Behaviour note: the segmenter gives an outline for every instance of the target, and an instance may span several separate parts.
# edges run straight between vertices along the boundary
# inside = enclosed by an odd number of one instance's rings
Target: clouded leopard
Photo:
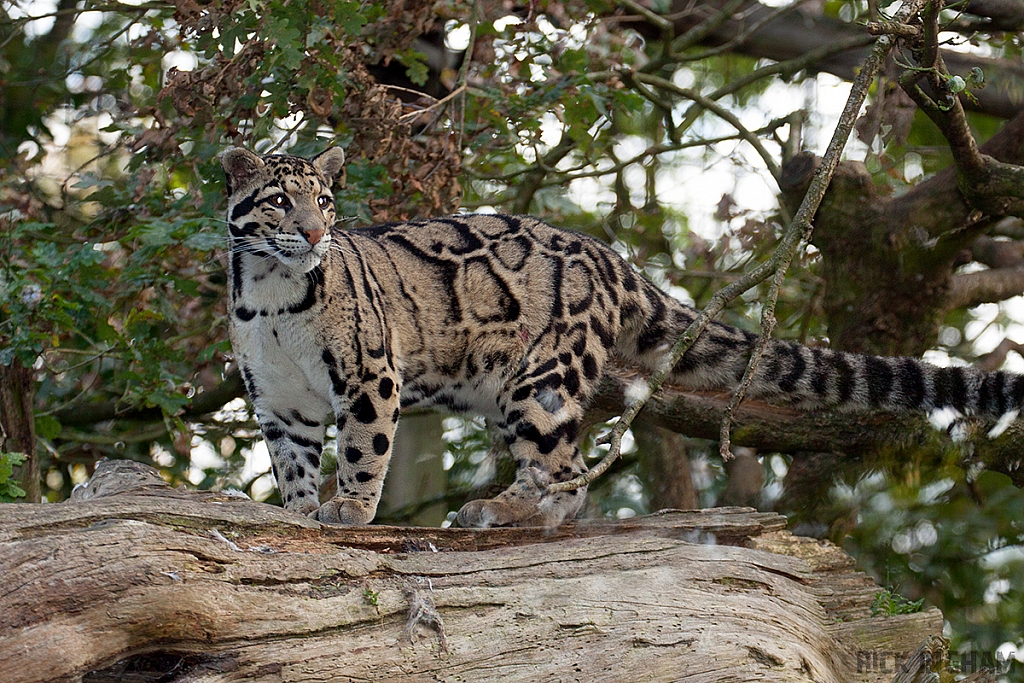
[[[465,215],[344,230],[337,228],[332,185],[342,168],[344,152],[334,147],[309,160],[287,155],[260,156],[234,148],[221,157],[227,178],[230,243],[230,330],[234,350],[264,435],[285,507],[334,524],[366,524],[375,517],[401,408],[415,406],[482,414],[508,446],[518,467],[515,482],[495,499],[468,502],[457,515],[462,526],[556,524],[577,514],[586,490],[547,495],[545,485],[586,471],[576,441],[587,402],[611,354],[655,370],[676,338],[694,317],[696,311],[664,294],[600,241],[520,215]],[[879,407],[894,409],[952,408],[995,416],[1022,405],[1024,378],[1003,372],[983,373],[964,367],[938,368],[915,359],[860,356],[772,340],[748,394],[814,408]],[[742,377],[754,334],[715,322],[674,368],[669,381],[692,388],[730,388]],[[321,506],[318,499],[321,448],[328,419],[337,420],[338,495]]]

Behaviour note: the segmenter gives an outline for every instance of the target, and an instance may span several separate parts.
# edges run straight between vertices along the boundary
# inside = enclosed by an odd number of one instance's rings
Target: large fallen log
[[[151,470],[131,462],[104,462],[89,485],[64,504],[0,506],[0,679],[7,683],[79,681],[418,681],[422,680],[591,681],[891,681],[900,662],[943,626],[938,610],[888,617],[869,614],[877,587],[834,545],[788,534],[783,516],[738,508],[666,513],[616,522],[583,520],[554,529],[439,529],[384,527],[332,528],[271,506],[223,494],[171,489]]]

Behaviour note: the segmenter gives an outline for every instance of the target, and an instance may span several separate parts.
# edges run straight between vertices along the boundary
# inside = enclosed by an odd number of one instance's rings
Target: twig
[[[699,42],[719,28],[727,21],[745,4],[747,0],[729,0],[716,14],[706,19],[687,31],[675,41],[672,46],[673,54],[682,51]]]
[[[108,445],[113,445],[129,443],[138,443],[152,441],[168,434],[168,428],[162,421],[139,431],[114,434],[91,433],[67,427],[62,428],[58,438],[65,441],[72,441],[80,443],[88,443]]]
[[[680,63],[699,61],[727,52],[734,51],[737,47],[741,46],[750,38],[765,26],[786,14],[799,8],[810,0],[797,0],[792,3],[775,9],[744,29],[731,39],[717,46],[695,53],[678,56]]]
[[[772,176],[778,181],[781,172],[773,157],[762,144],[758,137],[746,128],[734,114],[712,100],[692,89],[679,87],[669,80],[656,76],[640,73],[636,73],[626,76],[640,82],[652,85],[700,104],[703,108],[713,113],[737,130],[741,138],[753,147],[761,157]]]
[[[444,97],[436,101],[432,104],[424,108],[409,112],[400,116],[398,121],[402,121],[420,116],[432,110],[445,104],[452,99],[466,91],[466,85],[463,83]]]
[[[674,30],[672,21],[644,6],[632,0],[617,0],[617,4],[621,5],[643,17],[643,19],[656,27],[661,32],[662,37],[673,35]]]
[[[717,101],[726,95],[731,94],[762,78],[774,75],[781,75],[784,79],[809,67],[827,57],[870,44],[873,40],[869,35],[858,35],[810,51],[794,59],[778,62],[756,69],[745,76],[732,80],[706,96],[708,100]],[[683,115],[683,119],[677,128],[681,131],[688,129],[704,110],[700,104],[695,102]]]
[[[661,386],[671,371],[711,321],[729,301],[774,274],[777,280],[781,280],[798,248],[811,235],[811,221],[822,199],[840,159],[840,155],[877,71],[894,44],[892,37],[886,34],[878,38],[870,54],[853,83],[850,95],[825,155],[815,172],[800,207],[776,250],[768,260],[740,279],[716,293],[708,304],[698,315],[674,344],[667,362],[649,378],[647,396],[630,404],[610,431],[600,442],[609,444],[610,450],[601,461],[587,472],[571,480],[549,485],[547,491],[551,493],[573,490],[586,486],[603,474],[620,455],[622,436],[646,402]],[[926,0],[913,0],[903,6],[897,15],[897,21],[903,21],[919,11]],[[758,358],[753,353],[744,378],[736,392],[745,392],[744,382],[749,383],[747,375],[753,376]]]
[[[906,70],[899,79],[899,84],[907,94],[936,125],[947,141],[957,170],[958,187],[969,205],[991,216],[1010,215],[1024,215],[1024,168],[1017,165],[1001,162],[981,152],[971,130],[960,98],[949,85],[952,81],[938,47],[938,6],[930,2],[922,15],[923,32],[918,67],[904,65]],[[924,92],[920,85],[921,79],[926,79],[934,92],[946,98],[941,104]]]
[[[872,21],[865,24],[866,30],[872,35],[892,35],[905,38],[917,38],[922,35],[922,31],[920,27],[916,26],[887,21]]]

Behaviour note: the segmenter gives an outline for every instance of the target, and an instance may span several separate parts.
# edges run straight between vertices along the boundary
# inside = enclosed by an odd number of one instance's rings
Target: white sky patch
[[[1009,662],[1012,658],[1019,662],[1024,662],[1024,646],[1020,647],[1013,643],[1009,642],[1005,642],[996,649],[995,656],[998,661],[1005,662]]]
[[[243,450],[243,454],[245,461],[243,466],[238,475],[239,480],[244,483],[268,472],[271,470],[271,464],[268,447],[264,441],[259,441],[250,449]]]
[[[1004,594],[1010,591],[1010,582],[1006,579],[993,579],[986,588],[984,596],[984,601],[988,604],[993,604],[999,602]]]
[[[956,482],[951,478],[944,478],[929,483],[921,487],[917,494],[917,499],[919,503],[926,505],[936,504],[942,496],[953,488]]]
[[[747,143],[738,139],[712,145],[711,149],[697,148],[661,155],[657,173],[658,201],[678,208],[687,215],[689,230],[707,239],[717,239],[729,226],[713,218],[719,201],[726,192],[737,200],[739,208],[757,213],[769,213],[777,208],[777,188],[762,159]],[[730,98],[723,98],[722,104],[734,111],[746,127],[753,130],[802,108],[814,112],[804,128],[804,148],[819,154],[824,153],[850,90],[850,84],[827,74],[819,74],[816,79],[800,84],[772,83],[758,102],[758,106],[739,109],[730,105]],[[567,190],[569,197],[586,211],[593,212],[614,204],[617,199],[605,179],[581,178],[572,182]],[[705,138],[736,134],[732,126],[713,116],[705,116],[693,125],[692,134]],[[616,142],[615,152],[619,159],[629,159],[642,152],[650,142],[638,136],[626,136]],[[635,201],[643,203],[646,177],[637,164],[624,175]],[[867,146],[853,138],[847,145],[845,158],[863,160],[868,152]],[[689,69],[678,69],[672,78],[682,87],[695,87],[694,75]],[[690,102],[680,102],[674,116],[680,121]],[[779,149],[771,141],[763,140],[765,147],[777,159]]]
[[[193,466],[202,469],[216,469],[224,466],[225,462],[210,442],[199,436],[193,436],[190,457]]]
[[[493,27],[496,32],[501,33],[509,26],[510,26],[522,23],[522,20],[518,17],[514,15],[507,15],[498,19],[493,22]]]
[[[447,49],[456,52],[463,51],[468,48],[471,36],[471,30],[468,24],[461,24],[453,20],[446,25],[445,45]]]
[[[558,118],[553,112],[548,112],[541,116],[540,125],[540,139],[543,144],[549,147],[555,147],[561,140],[563,133],[564,126]]]
[[[250,488],[250,493],[253,500],[260,501],[265,500],[271,494],[274,489],[274,480],[271,473],[267,473],[254,481]]]
[[[1014,564],[1024,562],[1024,548],[1020,545],[1009,545],[992,551],[985,554],[980,560],[981,569],[990,570],[998,569],[1012,563]]]
[[[57,0],[35,0],[30,2],[23,8],[11,3],[5,8],[11,19],[18,19],[28,16],[40,16],[53,13],[57,7]],[[48,33],[56,20],[52,15],[29,22],[25,28],[26,37],[30,39]]]
[[[195,54],[187,51],[175,50],[164,55],[161,63],[165,72],[174,67],[181,71],[193,71],[199,63]]]
[[[93,34],[95,30],[102,24],[103,18],[103,13],[96,11],[87,11],[79,14],[76,19],[74,27],[72,31],[72,39],[76,41],[83,42],[87,41]]]

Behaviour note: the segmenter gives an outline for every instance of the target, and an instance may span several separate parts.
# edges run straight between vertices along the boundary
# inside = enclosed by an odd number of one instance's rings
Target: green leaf
[[[199,354],[198,359],[201,362],[208,362],[213,359],[217,353],[228,353],[231,349],[230,340],[224,339],[206,348]]]
[[[111,186],[115,183],[111,180],[101,178],[91,173],[84,173],[79,181],[71,186],[76,189],[87,189],[97,187],[102,188]]]
[[[180,394],[169,394],[162,392],[156,392],[147,397],[150,404],[161,408],[166,415],[175,415],[189,403],[189,399]]]
[[[95,322],[96,328],[96,335],[99,340],[110,345],[116,344],[119,340],[119,336],[115,328],[111,326],[105,317],[98,317]]]
[[[173,277],[171,279],[174,285],[177,290],[190,296],[198,296],[198,283],[194,280],[185,278]]]
[[[872,616],[892,616],[904,614],[910,614],[920,612],[923,608],[924,598],[915,601],[911,601],[902,596],[888,589],[883,589],[876,594],[871,607]]]
[[[977,477],[975,481],[978,490],[986,497],[994,495],[999,492],[1013,486],[1012,479],[1007,475],[1002,473],[991,471],[983,471]]]
[[[377,13],[372,10],[379,10],[379,6],[375,5],[370,5],[364,13],[359,2],[340,2],[335,5],[334,12],[334,17],[335,23],[339,24],[346,33],[351,36],[358,36],[370,18]]]
[[[35,418],[35,430],[38,435],[45,439],[51,440],[55,438],[60,434],[62,427],[61,423],[55,418],[49,415],[43,415]]]
[[[27,492],[10,479],[13,474],[13,468],[22,464],[26,461],[26,457],[23,453],[13,452],[0,453],[0,502],[13,502],[18,498],[24,497]]]

